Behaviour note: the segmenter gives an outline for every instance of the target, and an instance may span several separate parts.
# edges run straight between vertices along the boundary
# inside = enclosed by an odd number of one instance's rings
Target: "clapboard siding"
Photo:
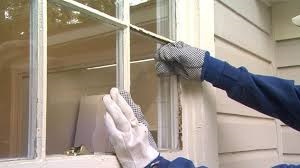
[[[284,163],[295,164],[300,164],[300,155],[293,155],[287,154],[283,156],[283,161]]]
[[[218,135],[219,141],[219,153],[226,153],[246,151],[256,150],[263,149],[276,149],[277,145],[276,124],[274,119],[260,119],[251,117],[247,117],[232,115],[224,115],[218,114],[219,137]]]
[[[286,126],[282,126],[282,135],[283,153],[286,154],[300,154],[300,133],[297,131],[293,129]]]
[[[278,162],[278,155],[276,150],[270,149],[272,150],[260,150],[244,152],[236,153],[230,153],[225,155],[221,154],[219,158],[221,168],[268,168],[273,166],[277,164]]]
[[[275,41],[276,40],[284,40],[288,39],[299,38],[300,36],[300,29],[291,22],[291,19],[296,16],[300,14],[300,1],[298,0],[285,0],[285,2],[279,3],[274,3],[272,6],[272,29]]]
[[[221,2],[232,9],[232,10],[240,15],[248,21],[256,26],[260,29],[268,33],[269,34],[271,34],[271,8],[267,6],[262,2],[258,0],[218,0]]]
[[[216,35],[231,42],[240,47],[252,52],[261,57],[270,61],[272,61],[272,59],[274,52],[273,48],[274,46],[273,42],[269,35],[259,29],[255,26],[251,24],[237,14],[233,12],[221,3],[217,1],[215,4],[215,35]]]
[[[296,66],[298,67],[291,67],[281,68],[277,70],[277,72],[278,76],[279,76],[285,79],[294,80],[296,85],[299,85],[300,83],[300,66]]]
[[[267,75],[274,75],[274,70],[273,61],[275,44],[271,37],[270,18],[271,11],[265,4],[255,0],[247,0],[243,1],[233,0],[219,0],[215,2],[215,49],[216,57],[228,62],[234,66],[238,67],[243,66],[253,73]],[[218,136],[219,158],[220,168],[260,168],[271,167],[275,165],[279,162],[278,147],[278,132],[276,121],[272,118],[262,114],[254,110],[242,105],[235,101],[228,98],[224,91],[217,89],[216,93],[218,118]]]
[[[253,73],[257,73],[265,75],[268,75],[273,74],[273,68],[270,62],[264,60],[257,57],[251,53],[240,48],[224,40],[217,37],[215,39],[216,56],[219,58],[228,62],[232,65],[237,67],[244,66],[250,71]]]
[[[258,112],[233,100],[227,97],[227,94],[223,90],[217,89],[216,93],[217,97],[217,111],[218,113],[233,114],[245,116],[259,117],[262,118],[272,118],[268,116]]]
[[[292,39],[294,40],[289,40],[281,41],[276,43],[276,51],[275,58],[276,56],[275,62],[277,67],[291,66],[296,65],[300,65],[300,39]]]

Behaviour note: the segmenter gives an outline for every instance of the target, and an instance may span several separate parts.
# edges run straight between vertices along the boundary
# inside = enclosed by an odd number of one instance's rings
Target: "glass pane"
[[[0,122],[0,158],[19,157],[26,157],[27,155],[28,108],[29,70],[29,7],[28,0],[16,0],[12,1],[2,0],[0,2],[0,77],[1,75],[0,84],[0,115],[1,113]]]
[[[106,152],[106,151],[95,149],[93,138],[95,138],[94,130],[98,123],[102,129],[103,123],[98,120],[103,120],[103,116],[98,116],[98,114],[91,113],[99,110],[97,105],[102,102],[101,95],[109,93],[110,88],[116,86],[116,35],[117,31],[116,28],[92,19],[76,11],[49,4],[48,9],[49,26],[48,33],[48,82],[47,123],[47,154],[63,154],[66,149],[83,144],[87,147],[90,152]],[[103,139],[99,138],[96,145],[104,144]],[[81,136],[86,139],[78,140]],[[56,10],[59,13],[51,13]],[[88,126],[86,125],[94,123],[94,125]],[[104,115],[104,110],[100,111]]]
[[[131,23],[138,26],[155,33],[166,37],[171,38],[170,27],[170,17],[169,4],[169,0],[130,0],[130,19]]]
[[[159,44],[149,38],[132,31],[131,30],[130,39],[130,43],[131,61],[134,61],[148,59],[153,59],[157,48]]]
[[[149,124],[149,128],[153,135],[160,148],[171,148],[171,139],[176,137],[171,137],[171,116],[172,111],[171,104],[170,77],[160,78],[156,75],[155,64],[153,57],[156,51],[158,44],[154,41],[140,35],[132,32],[131,35],[131,83],[130,90],[133,98],[141,107],[145,117]],[[159,140],[159,133],[165,133]],[[164,121],[160,123],[160,121]]]
[[[116,6],[115,1],[117,0],[74,0],[81,3],[87,6],[91,7],[107,14],[111,16],[116,16]]]
[[[145,117],[149,124],[149,129],[153,135],[154,138],[157,143],[158,118],[157,115],[157,104],[158,80],[154,67],[154,61],[145,61],[147,62],[136,63],[132,63],[131,66],[131,89],[130,91],[135,102],[140,105]]]

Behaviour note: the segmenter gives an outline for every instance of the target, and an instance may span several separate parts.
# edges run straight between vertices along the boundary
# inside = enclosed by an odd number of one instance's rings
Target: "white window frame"
[[[27,167],[36,168],[41,167],[45,168],[86,167],[119,167],[116,157],[111,155],[97,155],[75,156],[73,157],[60,155],[54,156],[46,156],[46,124],[47,82],[47,1],[43,0],[31,0],[31,24],[30,73],[31,77],[30,80],[30,119],[28,148],[30,160],[22,158],[18,159],[0,160],[0,167],[6,167],[23,168]],[[167,150],[161,154],[168,159],[172,159],[181,156],[191,159],[198,165],[201,163],[211,167],[218,167],[216,128],[215,106],[212,102],[202,99],[202,95],[215,93],[210,87],[204,85],[202,88],[192,83],[173,78],[173,82],[179,85],[172,89],[179,93],[180,102],[178,102],[181,110],[182,130],[182,149],[174,151]],[[171,32],[176,29],[175,40],[181,40],[192,45],[208,49],[213,53],[214,49],[214,0],[169,0],[177,5],[172,6],[172,10],[176,10],[176,23]],[[130,25],[129,16],[130,11],[128,0],[123,0],[124,5],[119,7],[118,19],[96,10],[71,0],[52,0],[58,3],[63,4],[106,22],[124,28],[118,34],[117,46],[118,50],[117,53],[124,56],[117,59],[117,85],[119,88],[129,90],[130,86],[130,29],[133,25]],[[165,41],[171,40],[147,31],[144,32],[155,38]],[[200,112],[197,103],[201,108]],[[199,100],[194,99],[199,96]],[[179,142],[171,142],[175,144]]]

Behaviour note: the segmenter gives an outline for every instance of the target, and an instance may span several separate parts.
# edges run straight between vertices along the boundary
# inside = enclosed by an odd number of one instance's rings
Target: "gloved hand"
[[[150,142],[156,146],[150,133],[147,127],[147,123],[144,124],[142,123],[144,119],[141,111],[139,107],[133,101],[128,93],[123,91],[122,92],[125,98],[125,100],[116,88],[112,88],[109,95],[105,95],[103,99],[107,112],[105,116],[105,125],[108,131],[109,140],[112,145],[121,164],[125,168],[141,168],[146,166],[156,158],[157,158],[159,154],[157,150],[152,146],[151,146]],[[141,121],[139,121],[135,115],[134,110],[138,116]]]
[[[209,52],[196,48],[186,44],[184,42],[178,41],[180,42],[170,43],[165,45],[160,48],[155,55],[156,64],[156,68],[158,75],[179,75],[187,79],[201,80],[201,76],[202,68],[204,62],[204,58],[207,53],[209,56]]]

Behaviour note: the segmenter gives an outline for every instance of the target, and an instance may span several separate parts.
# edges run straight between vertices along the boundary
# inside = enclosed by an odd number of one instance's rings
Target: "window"
[[[27,157],[28,120],[28,99],[24,99],[28,94],[29,86],[29,82],[28,78],[32,77],[28,74],[29,68],[29,49],[30,45],[29,36],[29,4],[27,0],[17,0],[13,1],[0,1],[0,11],[1,15],[0,20],[0,77],[1,75],[0,84],[0,115],[1,113],[0,122],[0,158]]]
[[[166,0],[126,1],[55,0],[46,2],[39,0],[32,2],[18,0],[11,3],[0,2],[1,10],[4,15],[2,19],[0,31],[2,36],[0,49],[1,55],[0,73],[2,77],[1,82],[1,116],[0,158],[40,158],[46,155],[63,154],[68,148],[78,145],[77,138],[79,129],[78,124],[81,119],[83,103],[95,96],[100,96],[108,93],[111,87],[117,87],[131,91],[133,97],[141,106],[146,118],[149,122],[150,129],[160,147],[164,149],[178,149],[178,142],[171,139],[178,139],[178,122],[167,122],[170,116],[177,114],[176,100],[170,98],[171,94],[176,95],[176,86],[176,82],[171,83],[171,79],[161,79],[156,76],[153,57],[157,48],[160,47],[159,39],[172,38],[173,24],[169,18],[173,14],[170,9],[176,3]],[[144,28],[144,32],[157,36],[157,40],[131,30],[131,24]],[[93,152],[104,152],[91,150],[89,144],[84,144]],[[88,138],[92,138],[93,134],[85,134]],[[32,14],[30,19],[29,8]]]
[[[0,167],[12,167],[16,168],[37,167],[57,168],[62,167],[119,167],[116,157],[109,154],[100,154],[72,157],[62,155],[63,151],[76,144],[76,135],[80,112],[87,107],[104,93],[112,86],[131,91],[137,102],[142,105],[146,118],[151,123],[150,128],[156,137],[160,149],[165,149],[162,155],[170,159],[179,156],[189,157],[198,163],[206,159],[213,164],[205,164],[211,167],[216,167],[215,149],[216,143],[208,138],[215,133],[214,122],[208,122],[214,119],[211,106],[213,103],[201,103],[195,97],[201,97],[200,91],[184,81],[183,90],[179,91],[180,85],[176,85],[179,79],[173,78],[156,78],[153,66],[152,54],[162,41],[173,39],[183,40],[199,47],[208,48],[213,46],[213,1],[152,0],[33,0],[6,0],[0,2],[0,59],[1,87],[0,102]],[[147,79],[151,79],[151,92],[144,96],[138,91]],[[201,29],[191,29],[201,21]],[[177,100],[177,94],[183,97],[183,101]],[[147,78],[139,78],[147,71]],[[203,123],[208,123],[208,127],[203,127]],[[198,113],[201,104],[205,104]],[[169,149],[180,149],[173,152]],[[95,77],[102,76],[104,80]],[[204,116],[203,111],[208,111]],[[146,29],[141,31],[139,27]],[[71,92],[66,93],[65,89]]]

